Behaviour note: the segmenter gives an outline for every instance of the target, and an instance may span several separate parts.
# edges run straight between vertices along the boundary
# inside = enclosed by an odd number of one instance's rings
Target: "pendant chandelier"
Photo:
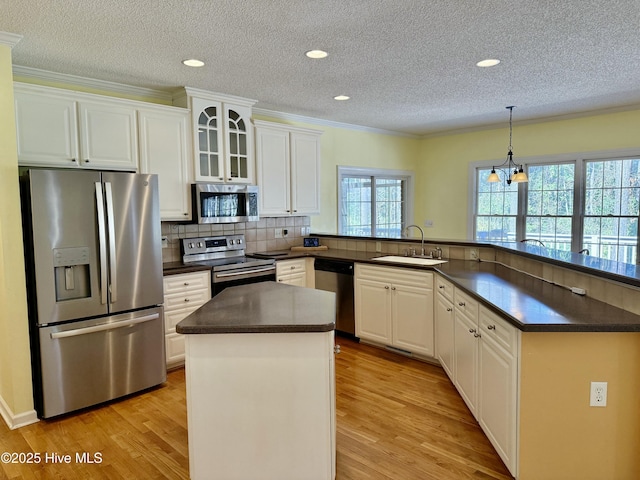
[[[507,106],[506,109],[510,110],[509,121],[509,146],[506,161],[497,167],[493,167],[487,181],[494,183],[502,181],[496,172],[496,168],[503,173],[508,186],[513,182],[517,183],[520,182],[529,182],[526,173],[524,173],[522,165],[518,165],[513,161],[512,142],[512,113],[515,106]]]

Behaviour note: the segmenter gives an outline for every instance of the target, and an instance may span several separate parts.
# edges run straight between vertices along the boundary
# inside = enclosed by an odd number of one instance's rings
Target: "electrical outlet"
[[[381,252],[382,250],[382,245],[380,241],[376,241],[375,244],[375,251],[377,252]]]
[[[289,229],[282,229],[282,233],[283,237],[286,237],[287,236],[289,231],[287,230]]]
[[[607,382],[591,382],[590,393],[590,406],[595,407],[605,407],[607,403]]]
[[[475,260],[477,260],[479,257],[478,249],[476,248],[472,248],[470,249],[469,250],[469,255],[470,259]]]
[[[166,236],[162,236],[161,238],[161,242],[162,248],[168,248],[169,244],[168,243],[168,237]]]
[[[283,238],[283,229],[281,228],[275,228],[274,233],[274,238],[279,239]]]
[[[433,220],[429,219],[426,219],[424,222],[424,227],[430,228],[434,226],[434,224]]]

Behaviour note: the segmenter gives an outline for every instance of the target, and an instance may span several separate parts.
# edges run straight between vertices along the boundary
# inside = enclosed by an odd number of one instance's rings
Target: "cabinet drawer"
[[[164,295],[168,294],[182,292],[193,289],[197,289],[210,288],[210,271],[204,271],[202,272],[198,272],[185,274],[171,275],[163,277],[164,291]]]
[[[489,338],[509,352],[515,354],[517,350],[517,329],[494,313],[484,307],[480,307],[480,328],[483,339]]]
[[[444,296],[447,299],[453,303],[454,289],[453,284],[439,275],[435,275],[435,281],[437,289],[437,292]]]
[[[279,277],[283,275],[291,274],[296,273],[302,273],[306,271],[306,259],[297,259],[295,260],[280,261],[276,262],[276,275]]]
[[[469,318],[475,321],[477,320],[478,316],[479,303],[469,295],[465,293],[458,288],[455,288],[454,293],[454,307],[457,312],[462,313]]]
[[[209,289],[198,289],[200,290],[176,293],[164,296],[164,304],[165,312],[175,311],[177,309],[181,309],[186,307],[195,306],[196,308],[207,302],[210,298]]]

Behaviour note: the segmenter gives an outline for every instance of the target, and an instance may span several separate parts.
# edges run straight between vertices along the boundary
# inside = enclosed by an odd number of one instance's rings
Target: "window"
[[[584,248],[589,248],[591,255],[627,263],[637,263],[639,206],[640,200],[640,159],[621,159],[617,160],[586,161],[584,225],[582,243]]]
[[[413,202],[412,190],[413,186],[413,174],[409,172],[374,169],[339,167],[338,171],[339,219],[339,234],[353,236],[400,238],[408,218],[412,218],[411,206]]]
[[[548,248],[571,251],[572,239],[575,169],[575,164],[565,164],[531,165],[528,169],[527,200],[524,238],[537,240],[541,242]]]
[[[490,183],[487,180],[492,168],[478,169],[477,178],[478,191],[477,196],[477,210],[475,227],[476,239],[486,241],[499,242],[516,241],[516,221],[518,210],[518,191],[516,182],[508,186],[506,182]]]
[[[638,263],[638,223],[640,215],[640,157],[629,158],[591,159],[580,158],[555,162],[551,159],[543,159],[526,165],[529,182],[519,184],[487,183],[491,167],[476,167],[476,185],[474,215],[474,239],[481,241],[519,241],[525,239],[541,242],[548,248],[569,251],[587,250],[590,255],[627,263]]]

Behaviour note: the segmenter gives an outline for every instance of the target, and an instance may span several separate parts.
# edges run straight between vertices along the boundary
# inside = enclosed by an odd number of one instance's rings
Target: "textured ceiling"
[[[184,85],[259,100],[255,107],[334,121],[415,134],[423,134],[509,122],[506,105],[515,105],[514,122],[640,104],[640,0],[117,0],[0,0],[0,31],[24,35],[12,52],[15,65],[169,91]],[[329,58],[312,61],[303,52],[317,48],[329,51]],[[206,61],[206,66],[195,70],[182,65],[181,60],[194,57]],[[503,62],[492,68],[477,68],[476,61],[496,57]],[[339,93],[352,96],[350,101],[338,102],[332,98]]]

